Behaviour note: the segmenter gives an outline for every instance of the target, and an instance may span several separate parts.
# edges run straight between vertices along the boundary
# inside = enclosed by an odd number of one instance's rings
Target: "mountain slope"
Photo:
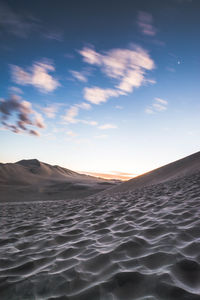
[[[59,166],[53,166],[39,161],[35,159],[29,160],[22,160],[16,163],[0,164],[0,201],[18,201],[62,199],[82,197],[87,196],[106,189],[107,188],[116,184],[115,181],[98,178],[83,174],[81,174]]]
[[[147,186],[153,185],[164,182],[174,179],[184,177],[195,173],[199,171],[200,171],[200,152],[198,152],[191,155],[171,163],[139,176],[117,186],[106,191],[104,192],[122,192],[130,190],[133,190]]]

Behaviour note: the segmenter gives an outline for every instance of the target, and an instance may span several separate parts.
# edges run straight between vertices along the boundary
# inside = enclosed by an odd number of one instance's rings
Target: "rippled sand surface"
[[[100,195],[81,200],[49,202],[0,204],[0,300],[26,300],[53,299],[62,300],[66,299],[107,300],[119,299],[124,300],[154,300],[158,299],[169,300],[200,300],[200,173],[189,177],[131,192],[123,192],[112,196]]]

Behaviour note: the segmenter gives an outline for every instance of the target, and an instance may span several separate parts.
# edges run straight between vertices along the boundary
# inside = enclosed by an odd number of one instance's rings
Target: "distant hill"
[[[139,176],[134,178],[108,190],[109,191],[105,191],[105,193],[110,193],[119,192],[130,191],[148,186],[157,184],[168,181],[174,179],[184,177],[200,171],[200,152],[198,152],[191,155],[161,167]]]
[[[54,166],[41,162],[36,159],[29,160],[23,160],[13,163],[0,164],[0,201],[15,201],[50,200],[73,198],[84,197],[99,192],[117,184],[120,181],[108,180],[78,173],[56,165]]]

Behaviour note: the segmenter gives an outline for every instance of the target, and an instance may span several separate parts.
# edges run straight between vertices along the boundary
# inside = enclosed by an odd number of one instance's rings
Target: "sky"
[[[143,173],[193,153],[199,151],[200,124],[199,120],[200,108],[200,38],[200,0],[194,0],[106,0],[72,0],[42,1],[8,0],[0,3],[0,161],[4,163],[27,159],[36,158],[44,162],[65,167],[73,170],[98,174],[110,174],[117,178],[129,178]]]

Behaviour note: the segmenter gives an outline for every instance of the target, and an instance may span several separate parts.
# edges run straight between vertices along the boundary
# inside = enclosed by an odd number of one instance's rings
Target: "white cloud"
[[[145,110],[146,113],[149,114],[153,114],[154,112],[152,108],[151,107],[147,107]]]
[[[143,72],[139,72],[138,70],[130,70],[129,73],[128,71],[126,76],[125,76],[117,87],[121,90],[126,93],[131,93],[135,87],[140,87],[142,84],[144,80],[144,76]]]
[[[168,103],[169,102],[165,100],[157,97],[157,98],[154,99],[158,102],[156,103],[160,103],[162,105],[167,105]]]
[[[79,113],[80,109],[88,110],[91,109],[91,105],[87,103],[83,102],[79,104],[76,104],[70,107],[66,112],[65,116],[63,116],[63,120],[67,122],[68,123],[77,124],[75,123],[80,123],[88,125],[95,126],[99,124],[95,121],[91,121],[79,119],[77,117]]]
[[[116,129],[118,127],[116,125],[112,124],[105,124],[98,127],[98,128],[102,130],[112,129]]]
[[[82,109],[87,110],[91,109],[91,105],[88,103],[82,102],[81,104],[77,104],[76,106]]]
[[[152,84],[156,84],[156,80],[154,79],[146,78],[145,81],[145,83],[149,84],[147,83]]]
[[[85,47],[79,52],[83,57],[84,61],[90,64],[95,65],[100,67],[103,73],[104,73],[109,77],[117,80],[118,82],[114,89],[102,89],[98,87],[86,88],[84,90],[84,96],[86,100],[94,104],[98,104],[107,101],[111,97],[117,97],[121,95],[125,95],[133,91],[134,88],[138,88],[144,84],[149,80],[145,78],[146,72],[147,71],[153,70],[155,66],[154,62],[149,55],[147,51],[140,47],[136,46],[131,49],[113,49],[103,54],[98,53],[93,49]],[[156,82],[151,81],[152,84]]]
[[[66,112],[65,117],[64,115],[63,120],[69,123],[76,123],[80,121],[77,119],[76,118],[79,112],[79,108],[76,106],[71,106]]]
[[[138,16],[137,23],[140,30],[144,35],[153,36],[157,35],[156,34],[156,30],[154,26],[153,25],[153,19],[152,15],[146,12],[142,11],[141,10],[138,14]]]
[[[57,110],[58,112],[58,107],[55,105],[52,105],[48,106],[44,108],[42,108],[42,110],[48,118],[54,118],[56,114]]]
[[[83,73],[76,71],[71,70],[70,72],[74,78],[82,82],[87,82],[88,81],[87,78]]]
[[[156,112],[161,112],[167,110],[168,102],[169,101],[159,98],[155,98],[154,101],[151,106],[147,107],[145,110],[146,113],[148,114],[152,114]]]
[[[30,67],[30,71],[26,71],[22,68],[13,64],[11,67],[12,78],[15,83],[22,85],[32,85],[40,90],[40,91],[45,92],[51,92],[55,90],[60,84],[56,79],[52,77],[49,73],[55,71],[55,69],[53,65],[49,63],[43,62],[35,62],[31,68]]]
[[[96,51],[91,48],[86,47],[84,48],[80,51],[79,52],[83,57],[84,61],[90,64],[95,65],[101,65],[101,55],[96,52]]]
[[[93,104],[99,104],[103,102],[106,102],[108,98],[113,97],[117,97],[119,95],[118,91],[111,89],[102,89],[97,87],[93,87],[91,88],[85,88],[84,91],[84,97],[85,99]]]

